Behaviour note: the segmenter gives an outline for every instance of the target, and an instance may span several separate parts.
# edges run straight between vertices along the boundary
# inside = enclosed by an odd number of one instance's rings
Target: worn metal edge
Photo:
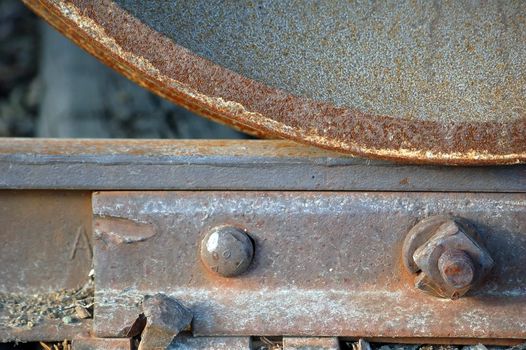
[[[129,350],[133,349],[132,344],[132,340],[129,338],[110,338],[74,337],[71,342],[71,350]]]
[[[283,350],[300,350],[305,349],[328,350],[340,350],[339,341],[337,337],[293,337],[287,336],[283,338]]]
[[[337,153],[300,145],[290,141],[246,140],[114,140],[22,139],[0,138],[0,189],[137,190],[265,190],[376,191],[526,192],[526,166],[460,167],[403,165],[379,161],[372,161],[350,157]]]
[[[188,334],[185,334],[176,336],[166,350],[199,350],[203,349],[216,350],[248,350],[252,349],[250,337],[230,337],[226,336],[210,337],[194,337]]]
[[[258,135],[274,135],[366,157],[424,164],[474,164],[479,165],[516,164],[526,162],[526,117],[505,127],[502,123],[454,123],[444,124],[403,120],[387,116],[373,116],[346,109],[336,108],[326,103],[306,100],[248,79],[197,56],[146,26],[110,1],[103,1],[99,4],[70,2],[55,0],[23,0],[29,7],[65,35],[110,66],[141,85],[174,102],[205,116]],[[173,75],[165,72],[167,66],[209,77],[224,77],[223,84],[228,80],[230,96],[217,96],[206,92],[206,84],[198,83],[199,78],[192,78],[193,83],[186,82],[180,77],[176,80]],[[153,38],[182,58],[168,61],[156,57],[156,62],[138,52],[139,43],[150,43]],[[333,113],[336,119],[349,122],[348,126],[333,127],[334,120],[327,120],[323,126],[312,125],[310,121]],[[118,42],[108,31],[109,27],[100,26],[91,16],[104,18],[102,22],[111,23],[116,27],[115,31],[125,38]],[[257,102],[249,103],[242,101],[247,85],[257,92]],[[509,138],[504,140],[491,131],[508,129]],[[133,39],[125,35],[132,30],[138,31]],[[274,105],[264,102],[276,99],[283,101]],[[312,111],[302,119],[297,116],[308,110]],[[186,66],[181,68],[177,62],[187,61]],[[122,40],[132,41],[136,44],[123,44]],[[285,105],[292,110],[285,113]],[[448,142],[452,137],[457,143]]]
[[[20,342],[43,341],[62,341],[66,339],[71,339],[79,337],[89,337],[91,332],[93,321],[91,318],[86,320],[82,320],[77,323],[66,325],[60,320],[52,320],[36,325],[32,328],[13,328],[2,326],[0,326],[0,343],[5,342]]]
[[[383,338],[375,337],[367,337],[366,340],[373,343],[383,343],[406,344],[411,344],[448,345],[473,345],[482,343],[480,338],[452,338],[434,337],[430,338],[422,337],[421,338],[407,337],[391,338],[387,337]],[[484,338],[483,341],[484,345],[501,346],[513,346],[523,344],[526,339],[517,339],[495,338]],[[340,340],[344,342],[358,340],[355,338],[341,337]]]
[[[195,312],[192,331],[196,337],[231,336],[251,336],[255,333],[264,336],[292,336],[307,337],[311,336],[330,337],[390,339],[396,338],[415,339],[420,344],[425,339],[437,338],[448,339],[476,339],[484,344],[485,339],[526,339],[526,331],[517,332],[524,323],[518,313],[515,317],[493,314],[499,307],[490,306],[485,310],[474,307],[473,316],[467,313],[462,317],[475,325],[464,328],[432,329],[432,322],[420,325],[419,320],[425,313],[424,309],[430,304],[415,302],[416,314],[412,314],[412,310],[397,310],[395,314],[384,320],[374,318],[381,308],[376,306],[365,306],[370,300],[379,305],[383,305],[382,299],[390,306],[396,305],[398,300],[406,305],[411,300],[411,296],[407,294],[383,292],[356,292],[301,290],[267,289],[239,292],[238,297],[246,299],[253,297],[258,302],[259,314],[267,310],[276,320],[276,324],[265,323],[264,329],[253,330],[247,327],[244,321],[221,322],[220,314],[228,312],[239,320],[247,320],[247,312],[242,308],[249,306],[234,303],[235,298],[221,296],[217,301],[211,295],[217,292],[187,288],[167,294],[180,300]],[[96,307],[100,312],[95,315],[94,328],[95,334],[100,337],[114,336],[119,333],[118,326],[112,325],[114,315],[132,319],[131,315],[137,314],[137,308],[143,291],[125,291],[101,287],[96,294]],[[293,309],[287,313],[282,310],[291,306],[284,300],[285,294],[309,312],[317,312],[325,316],[321,326],[313,326],[316,321],[309,317],[308,322],[300,331],[294,325],[306,319],[298,313],[286,326],[281,318],[294,313]],[[508,299],[506,307],[508,312],[518,303],[524,303],[525,297]],[[495,324],[511,324],[514,330],[491,327]],[[407,319],[393,327],[393,320],[405,314]],[[445,317],[446,311],[436,307],[437,317]],[[356,318],[349,315],[343,315],[343,310],[361,315]],[[207,310],[200,309],[197,305],[207,305]],[[460,318],[452,321],[457,325],[461,322]],[[362,320],[364,314],[372,315]],[[333,305],[325,305],[328,299]],[[486,300],[491,304],[491,297]]]

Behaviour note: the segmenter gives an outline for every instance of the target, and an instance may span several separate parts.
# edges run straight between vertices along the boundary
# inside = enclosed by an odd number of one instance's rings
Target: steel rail
[[[141,299],[152,293],[165,292],[192,309],[194,338],[179,337],[181,346],[200,348],[209,343],[232,348],[248,349],[252,335],[330,336],[313,342],[333,344],[338,336],[414,342],[459,343],[517,344],[523,340],[524,288],[524,220],[526,185],[526,166],[459,167],[417,166],[365,160],[286,141],[122,140],[0,139],[0,266],[0,300],[0,341],[73,340],[77,349],[127,349],[126,331],[140,312]],[[459,300],[445,301],[414,288],[413,275],[404,268],[402,243],[413,225],[430,215],[457,215],[473,222],[496,267],[484,283]],[[241,227],[254,241],[254,260],[244,275],[229,277],[213,275],[214,252],[206,267],[197,256],[199,242],[211,228],[227,224]],[[94,289],[80,301],[86,306],[95,301],[95,319],[81,319],[56,301],[73,296],[91,284],[90,271],[95,263]],[[20,309],[19,305],[43,305],[44,309]],[[253,315],[275,318],[260,323]],[[316,309],[328,316],[318,323]],[[287,343],[304,343],[291,337]],[[172,264],[180,268],[166,273]],[[387,319],[376,316],[385,311]]]
[[[193,140],[108,140],[22,139],[0,138],[0,189],[138,190],[158,189],[167,190],[283,190],[342,191],[401,191],[405,192],[424,191],[449,192],[526,192],[526,165],[481,167],[462,166],[458,167],[406,165],[380,161],[364,160],[287,141]]]

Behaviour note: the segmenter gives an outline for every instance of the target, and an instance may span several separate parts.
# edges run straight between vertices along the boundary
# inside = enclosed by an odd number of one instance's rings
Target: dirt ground
[[[51,293],[44,293],[29,295],[25,295],[9,293],[0,293],[0,309],[6,317],[0,319],[4,323],[11,327],[31,329],[34,325],[47,320],[60,320],[65,324],[69,324],[87,318],[92,318],[94,297],[94,284],[91,278],[88,283],[80,288],[75,290],[62,290]]]

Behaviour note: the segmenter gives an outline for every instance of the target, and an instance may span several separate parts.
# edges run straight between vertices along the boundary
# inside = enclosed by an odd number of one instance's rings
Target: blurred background
[[[248,136],[227,127],[200,117],[156,96],[133,83],[104,65],[68,40],[34,15],[18,0],[0,0],[0,137],[62,137],[85,138],[194,138],[231,139],[248,138]]]

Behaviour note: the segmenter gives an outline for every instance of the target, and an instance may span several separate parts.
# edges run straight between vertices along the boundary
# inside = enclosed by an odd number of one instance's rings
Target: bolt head
[[[203,262],[208,269],[215,273],[225,277],[231,277],[239,275],[246,271],[252,261],[254,254],[254,247],[253,243],[247,234],[243,231],[237,228],[229,226],[220,226],[214,228],[207,233],[201,242],[200,251],[201,258]]]
[[[453,288],[458,289],[462,289],[470,286],[473,282],[475,278],[475,268],[473,262],[468,254],[462,250],[454,249],[447,249],[440,257],[438,261],[439,269],[442,277],[447,284]]]

